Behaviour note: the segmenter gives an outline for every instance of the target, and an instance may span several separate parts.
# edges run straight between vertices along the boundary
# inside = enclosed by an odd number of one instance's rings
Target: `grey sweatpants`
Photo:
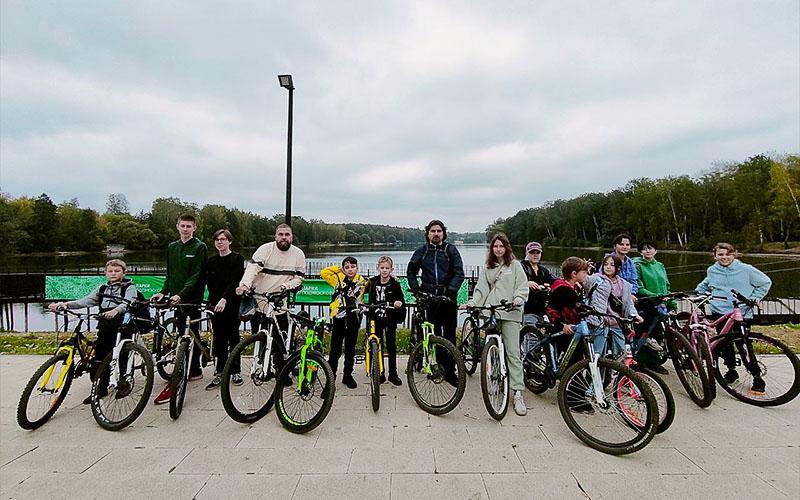
[[[501,330],[505,351],[509,377],[510,387],[512,391],[524,391],[523,370],[520,352],[520,335],[521,323],[517,321],[507,320],[498,320],[498,324]]]

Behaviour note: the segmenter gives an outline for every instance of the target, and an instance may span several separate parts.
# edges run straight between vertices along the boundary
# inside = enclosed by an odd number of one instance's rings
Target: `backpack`
[[[149,333],[153,328],[153,324],[149,306],[142,292],[137,289],[136,292],[136,300],[142,302],[141,304],[130,305],[128,311],[134,319],[133,321],[141,333]],[[121,284],[121,296],[124,297],[129,286],[133,285],[131,281]],[[108,285],[103,284],[99,290],[99,295],[104,295]]]

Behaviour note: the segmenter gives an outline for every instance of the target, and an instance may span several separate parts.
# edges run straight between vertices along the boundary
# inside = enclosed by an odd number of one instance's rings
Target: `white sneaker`
[[[664,350],[663,349],[662,347],[655,339],[651,338],[647,338],[646,343],[645,341],[645,346],[652,350],[656,352],[660,352]]]
[[[524,401],[523,396],[521,391],[516,391],[514,395],[514,410],[517,415],[521,416],[525,416],[527,413],[527,409]]]

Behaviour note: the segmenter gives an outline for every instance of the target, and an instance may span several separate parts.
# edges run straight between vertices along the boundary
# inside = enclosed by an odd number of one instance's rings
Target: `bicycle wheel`
[[[521,330],[521,344],[531,342],[535,345],[523,359],[523,380],[526,388],[535,394],[543,394],[549,387],[546,375],[532,365],[534,362],[542,366],[548,366],[548,360],[542,344],[543,335],[537,328],[530,326],[524,326]],[[522,344],[519,352],[525,353]]]
[[[638,365],[633,365],[634,370],[650,388],[655,398],[658,408],[659,419],[656,434],[661,433],[667,430],[673,424],[675,413],[675,405],[674,398],[670,389],[664,380],[657,374],[651,370]],[[629,413],[623,413],[623,417],[632,425],[641,426],[642,422],[637,417],[629,418]],[[630,383],[628,379],[624,379],[623,383]]]
[[[74,363],[67,364],[68,353],[61,353],[53,356],[47,360],[36,370],[23,390],[17,409],[17,421],[20,427],[27,430],[32,430],[41,426],[55,413],[66,397],[74,376]],[[58,366],[59,362],[63,366]]]
[[[478,362],[478,346],[476,343],[476,337],[475,332],[478,328],[477,324],[471,316],[465,319],[459,334],[459,349],[464,361],[466,373],[471,376],[475,372]]]
[[[416,316],[412,316],[412,319],[410,327],[409,346],[409,351],[413,352],[415,347],[421,343],[423,336],[421,326]],[[417,372],[423,369],[423,359],[419,357],[412,369]],[[411,365],[408,365],[410,370],[407,370],[407,374],[411,372]]]
[[[182,411],[188,379],[189,347],[190,341],[180,342],[176,350],[174,367],[170,384],[172,390],[169,402],[169,411],[171,419],[178,419]]]
[[[729,336],[723,339],[719,344],[715,345],[713,355],[716,362],[716,378],[722,388],[734,397],[746,403],[758,406],[775,406],[787,403],[796,397],[800,391],[800,361],[794,352],[781,341],[758,333],[750,333],[746,338]],[[729,382],[724,379],[729,368],[723,358],[722,354],[725,348],[732,349],[737,378]],[[755,387],[759,380],[763,383],[762,387]]]
[[[502,357],[499,344],[496,338],[491,338],[486,341],[482,355],[481,362],[481,385],[483,400],[486,408],[491,417],[498,421],[502,419],[507,411],[509,398],[509,384],[508,373],[503,374],[503,366],[505,361]]]
[[[378,343],[374,339],[369,341],[369,355],[370,359],[369,376],[369,383],[372,407],[373,411],[377,412],[380,407],[380,351]]]
[[[295,371],[299,374],[302,361],[300,353],[290,357],[278,376],[275,393],[275,403],[277,416],[282,425],[292,432],[297,433],[305,433],[311,431],[323,422],[330,410],[333,402],[335,390],[334,375],[330,366],[321,353],[309,350],[306,355],[305,366],[306,377],[301,381],[294,381],[291,374]]]
[[[692,343],[695,344],[696,350],[699,354],[699,358],[708,378],[712,402],[716,397],[715,364],[711,354],[711,352],[704,336],[696,336]]]
[[[601,452],[616,455],[632,453],[645,447],[655,435],[659,421],[657,404],[650,388],[633,370],[618,362],[607,359],[598,359],[598,369],[611,384],[598,383],[603,389],[603,404],[597,402],[589,360],[585,359],[570,366],[562,376],[558,389],[558,402],[560,411],[567,426],[579,439],[589,446]],[[629,425],[630,418],[635,418],[642,425]],[[629,383],[614,382],[627,378]]]
[[[681,383],[691,400],[701,408],[708,407],[712,401],[710,385],[706,371],[697,353],[692,347],[688,339],[682,334],[671,329],[668,335],[668,344],[672,361],[679,379]]]
[[[112,353],[107,356],[98,369],[92,388],[91,407],[93,416],[98,425],[107,430],[115,431],[123,429],[135,421],[144,410],[151,394],[154,381],[154,370],[152,356],[145,347],[132,342],[128,342],[123,345],[119,355],[119,379],[114,387],[108,386],[112,368]]]
[[[153,345],[153,353],[156,363],[156,368],[160,376],[167,381],[171,381],[175,357],[175,351],[177,347],[180,336],[178,330],[176,318],[170,318],[164,322],[162,333],[154,333],[154,342],[159,345]]]
[[[266,342],[267,337],[263,332],[245,338],[234,348],[223,370],[221,388],[221,399],[227,414],[235,421],[248,424],[256,422],[269,412],[274,402],[274,393],[276,385],[273,362],[265,364]],[[236,359],[240,360],[240,370],[236,371]],[[238,376],[241,380],[234,384],[233,376]]]
[[[466,374],[463,360],[454,345],[449,341],[438,336],[431,335],[428,341],[427,360],[423,342],[418,342],[410,354],[407,366],[407,380],[412,397],[423,410],[434,415],[442,415],[454,409],[460,402],[464,394],[466,386]],[[453,368],[455,372],[448,378],[446,374],[445,368],[441,362],[446,355],[455,361]]]

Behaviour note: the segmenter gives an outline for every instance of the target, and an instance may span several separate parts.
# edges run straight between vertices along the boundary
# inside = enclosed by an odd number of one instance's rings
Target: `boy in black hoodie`
[[[387,303],[392,305],[395,309],[387,311],[386,317],[375,317],[375,323],[376,335],[381,339],[382,351],[385,346],[388,350],[389,372],[388,380],[395,386],[401,386],[402,382],[397,373],[396,352],[396,325],[404,318],[404,297],[401,286],[393,275],[393,260],[387,256],[383,256],[378,259],[378,275],[369,279],[366,290],[369,304],[376,304]],[[381,373],[381,384],[386,381],[385,373]]]

